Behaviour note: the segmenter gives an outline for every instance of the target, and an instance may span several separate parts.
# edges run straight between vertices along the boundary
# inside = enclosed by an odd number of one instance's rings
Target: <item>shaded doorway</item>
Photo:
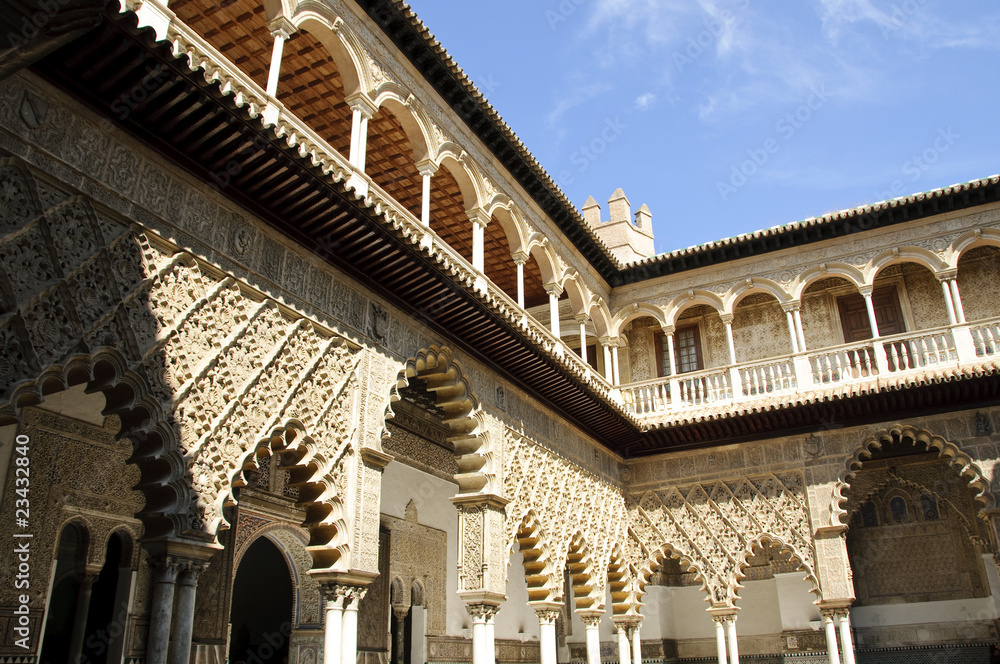
[[[289,641],[292,625],[293,589],[290,570],[283,554],[267,537],[259,537],[248,549],[241,560],[234,580],[230,621],[230,640],[229,661],[234,664],[240,662],[259,664],[281,664],[288,661]]]

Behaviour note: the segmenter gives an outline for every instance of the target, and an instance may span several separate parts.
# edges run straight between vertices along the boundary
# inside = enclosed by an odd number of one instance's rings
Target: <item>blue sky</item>
[[[592,194],[607,217],[607,199],[618,186],[625,190],[634,211],[644,202],[651,210],[658,253],[886,199],[1000,173],[1000,12],[995,0],[795,0],[503,0],[412,0],[410,4],[578,208]]]

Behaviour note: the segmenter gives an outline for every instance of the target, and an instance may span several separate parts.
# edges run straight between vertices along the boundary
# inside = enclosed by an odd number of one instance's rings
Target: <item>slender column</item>
[[[727,664],[726,638],[725,633],[725,616],[712,616],[715,625],[717,649],[718,664]]]
[[[849,618],[849,612],[846,608],[836,612],[836,618],[839,624],[841,641],[843,649],[843,660],[844,664],[856,664],[853,642]]]
[[[557,284],[547,284],[544,289],[549,293],[550,315],[550,332],[558,339],[560,338],[559,305],[559,297],[563,291],[562,287]]]
[[[800,351],[798,340],[797,330],[796,329],[794,315],[791,309],[785,309],[787,325],[789,330],[793,354],[798,354]]]
[[[466,212],[472,225],[472,237],[473,241],[471,261],[474,269],[478,272],[484,273],[484,247],[485,229],[490,220],[489,215],[483,210],[477,208]]]
[[[590,612],[586,613],[580,612],[580,616],[585,626],[586,638],[586,646],[587,664],[601,664],[599,626],[603,613],[596,613]]]
[[[676,376],[678,372],[676,362],[674,342],[674,336],[675,328],[672,326],[667,326],[662,328],[665,338],[666,343],[669,367],[669,376]]]
[[[726,631],[729,660],[729,664],[739,664],[739,658],[737,638],[736,627],[736,615],[729,615],[726,620]]]
[[[617,341],[612,344],[611,351],[612,355],[613,377],[613,385],[617,386],[621,384],[620,376],[619,353],[619,345]]]
[[[344,587],[334,586],[325,586],[323,590],[325,599],[324,611],[325,615],[324,622],[324,651],[322,664],[341,664],[343,624],[343,606],[346,594]]]
[[[822,616],[826,637],[828,652],[828,664],[841,664],[838,647],[833,612],[828,610],[822,610]]]
[[[630,645],[627,630],[628,624],[623,622],[615,623],[617,633],[619,656],[619,664],[632,664],[631,659]]]
[[[352,111],[352,129],[349,161],[358,171],[364,172],[366,163],[367,141],[367,131],[369,121],[378,110],[364,95],[357,93],[346,99]]]
[[[522,252],[519,252],[512,255],[516,265],[517,277],[517,300],[518,306],[524,310],[524,267],[529,255]]]
[[[343,618],[341,642],[341,664],[356,664],[357,654],[358,612],[359,603],[366,593],[366,589],[352,587],[346,589],[343,610]]]
[[[868,289],[861,291],[864,298],[869,320],[871,331],[874,339],[878,339],[881,335],[879,331],[876,316],[873,305],[871,288],[866,288]]]
[[[486,617],[486,660],[488,664],[496,664],[495,630],[495,620],[496,610]]]
[[[86,633],[86,628],[93,585],[98,577],[98,573],[92,572],[84,572],[78,577],[79,588],[76,603],[75,613],[69,647],[69,662],[75,663],[79,662]]]
[[[611,352],[611,337],[601,337],[599,340],[603,351],[604,361],[604,374],[609,383],[613,383],[613,366]]]
[[[888,372],[889,367],[884,345],[877,342],[881,336],[878,327],[872,300],[872,287],[866,287],[861,291],[864,298],[873,337],[873,348],[879,373],[884,374]]]
[[[633,623],[633,626],[631,635],[632,647],[632,664],[642,664],[641,634],[640,636],[641,622]]]
[[[275,97],[279,80],[283,48],[284,43],[295,31],[295,26],[286,18],[281,16],[269,22],[268,26],[274,39],[266,88],[267,97]]]
[[[952,298],[958,323],[963,324],[967,323],[961,297],[957,282],[957,278],[949,280],[949,282],[952,293]]]
[[[495,647],[491,642],[488,624],[498,610],[497,606],[485,604],[471,604],[466,607],[473,620],[473,664],[493,664],[495,660],[495,648],[492,654],[490,648]]]
[[[179,573],[176,585],[176,602],[174,618],[171,625],[170,664],[188,664],[191,652],[194,616],[195,611],[197,582],[200,575],[207,567],[207,563],[194,561],[185,561]]]
[[[733,333],[732,328],[733,314],[723,314],[721,317],[725,327],[730,364],[729,372],[733,398],[739,398],[742,394],[742,383],[739,371],[737,367],[737,363]]]
[[[539,621],[539,626],[540,664],[557,664],[557,654],[556,621],[560,614],[559,608],[547,606],[543,608],[536,608],[535,611]]]
[[[587,353],[587,327],[588,317],[583,314],[576,316],[576,318],[580,327],[580,356],[583,362],[586,364],[588,360]]]
[[[405,620],[410,608],[408,605],[394,605],[392,608],[394,616],[396,620],[396,630],[394,644],[395,655],[394,660],[395,664],[404,664],[405,658],[404,647],[405,649]]]
[[[805,341],[804,330],[801,317],[801,312],[800,308],[795,308],[793,312],[799,344],[800,352],[807,352],[807,346]]]
[[[175,588],[178,574],[180,570],[179,562],[173,556],[164,556],[153,561],[154,573],[154,582],[146,660],[147,664],[166,664],[173,611]]]
[[[941,284],[946,305],[946,308],[950,325],[954,326],[957,324],[957,320],[950,285],[951,279],[942,279]]]
[[[431,190],[432,178],[437,170],[437,164],[428,159],[417,163],[417,169],[422,177],[422,194],[421,217],[421,223],[426,227],[430,227],[430,216]]]

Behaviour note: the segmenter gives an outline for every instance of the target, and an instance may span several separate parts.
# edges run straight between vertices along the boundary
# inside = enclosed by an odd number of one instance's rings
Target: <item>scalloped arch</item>
[[[926,444],[928,448],[937,452],[939,458],[947,459],[948,463],[968,484],[974,493],[973,499],[981,505],[980,516],[983,509],[993,509],[996,505],[996,499],[989,489],[990,484],[969,455],[952,443],[928,430],[905,425],[901,425],[879,431],[866,439],[847,460],[834,488],[831,507],[831,526],[846,525],[848,516],[846,509],[848,498],[844,492],[850,487],[850,483],[865,461],[870,459],[873,452],[881,449],[883,445],[905,439]]]
[[[746,576],[743,571],[749,566],[748,560],[753,554],[754,550],[766,546],[773,549],[777,548],[781,554],[788,553],[794,562],[799,564],[798,570],[806,573],[804,579],[812,585],[809,592],[816,595],[816,603],[823,599],[822,589],[815,571],[806,563],[804,558],[794,545],[787,543],[780,537],[771,533],[761,533],[748,542],[747,545],[737,558],[735,574],[729,589],[729,600],[735,603],[739,598],[739,589],[745,587],[740,583]]]
[[[522,557],[522,562],[527,588],[529,602],[555,602],[561,600],[561,583],[553,561],[554,557],[546,532],[534,510],[529,509],[521,520],[512,539],[510,550],[516,541]]]
[[[407,360],[399,372],[385,409],[386,419],[392,419],[391,404],[400,399],[399,390],[408,386],[410,379],[417,378],[426,381],[427,389],[435,394],[437,406],[444,411],[444,421],[452,432],[449,440],[454,446],[459,472],[454,479],[459,485],[459,494],[497,493],[496,477],[490,452],[489,438],[480,408],[480,402],[449,347],[432,345],[428,348],[424,348]],[[383,436],[389,435],[384,428]]]
[[[598,572],[590,546],[582,532],[577,531],[570,540],[566,556],[566,568],[568,572],[573,593],[575,606],[577,610],[594,609],[603,609],[605,598],[604,575]]]

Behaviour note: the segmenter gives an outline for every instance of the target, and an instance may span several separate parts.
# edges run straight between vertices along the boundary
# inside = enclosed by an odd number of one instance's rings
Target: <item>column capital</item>
[[[617,337],[603,336],[599,338],[599,343],[603,346],[614,348],[619,347],[620,343]]]
[[[364,463],[369,466],[377,469],[381,471],[396,457],[383,451],[368,447],[362,447],[360,451],[360,455]]]
[[[560,284],[553,282],[554,283],[545,284],[544,288],[547,293],[551,295],[555,295],[557,297],[561,296],[564,289]]]
[[[781,305],[782,310],[787,313],[793,312],[801,309],[801,300],[790,300],[780,304]]]
[[[674,325],[662,325],[661,330],[665,335],[670,336],[675,333],[676,329]]]
[[[516,264],[520,265],[524,265],[528,260],[530,256],[528,252],[519,251],[512,254],[512,258]]]
[[[723,323],[727,325],[731,325],[734,319],[734,313],[720,313],[720,317]]]
[[[352,111],[357,111],[362,113],[366,119],[371,119],[377,113],[378,108],[364,92],[358,92],[350,95],[345,99]]]
[[[958,272],[957,268],[940,272],[936,275],[939,281],[943,282],[947,282],[952,281],[957,279]]]
[[[489,223],[491,219],[491,215],[487,211],[480,207],[476,207],[465,211],[469,219],[473,224],[477,224],[485,228]]]
[[[862,296],[866,298],[870,298],[872,294],[874,287],[873,285],[861,285],[858,289]]]
[[[530,603],[531,608],[533,609],[541,624],[552,624],[561,616],[563,604],[556,602],[538,602],[536,603]]]
[[[438,165],[433,159],[425,159],[415,163],[418,173],[422,176],[426,176],[431,177],[435,175],[438,169]]]
[[[604,614],[604,610],[590,609],[577,609],[576,612],[579,616],[581,620],[588,629],[597,628]]]
[[[285,40],[297,31],[297,26],[286,17],[282,15],[275,18],[267,22],[267,27],[270,33],[274,37],[280,37]]]
[[[481,620],[487,622],[494,617],[499,610],[501,606],[489,603],[471,603],[466,605],[466,609],[470,616],[475,620]]]
[[[577,322],[581,324],[587,324],[590,320],[590,316],[585,313],[575,314],[574,318]]]

